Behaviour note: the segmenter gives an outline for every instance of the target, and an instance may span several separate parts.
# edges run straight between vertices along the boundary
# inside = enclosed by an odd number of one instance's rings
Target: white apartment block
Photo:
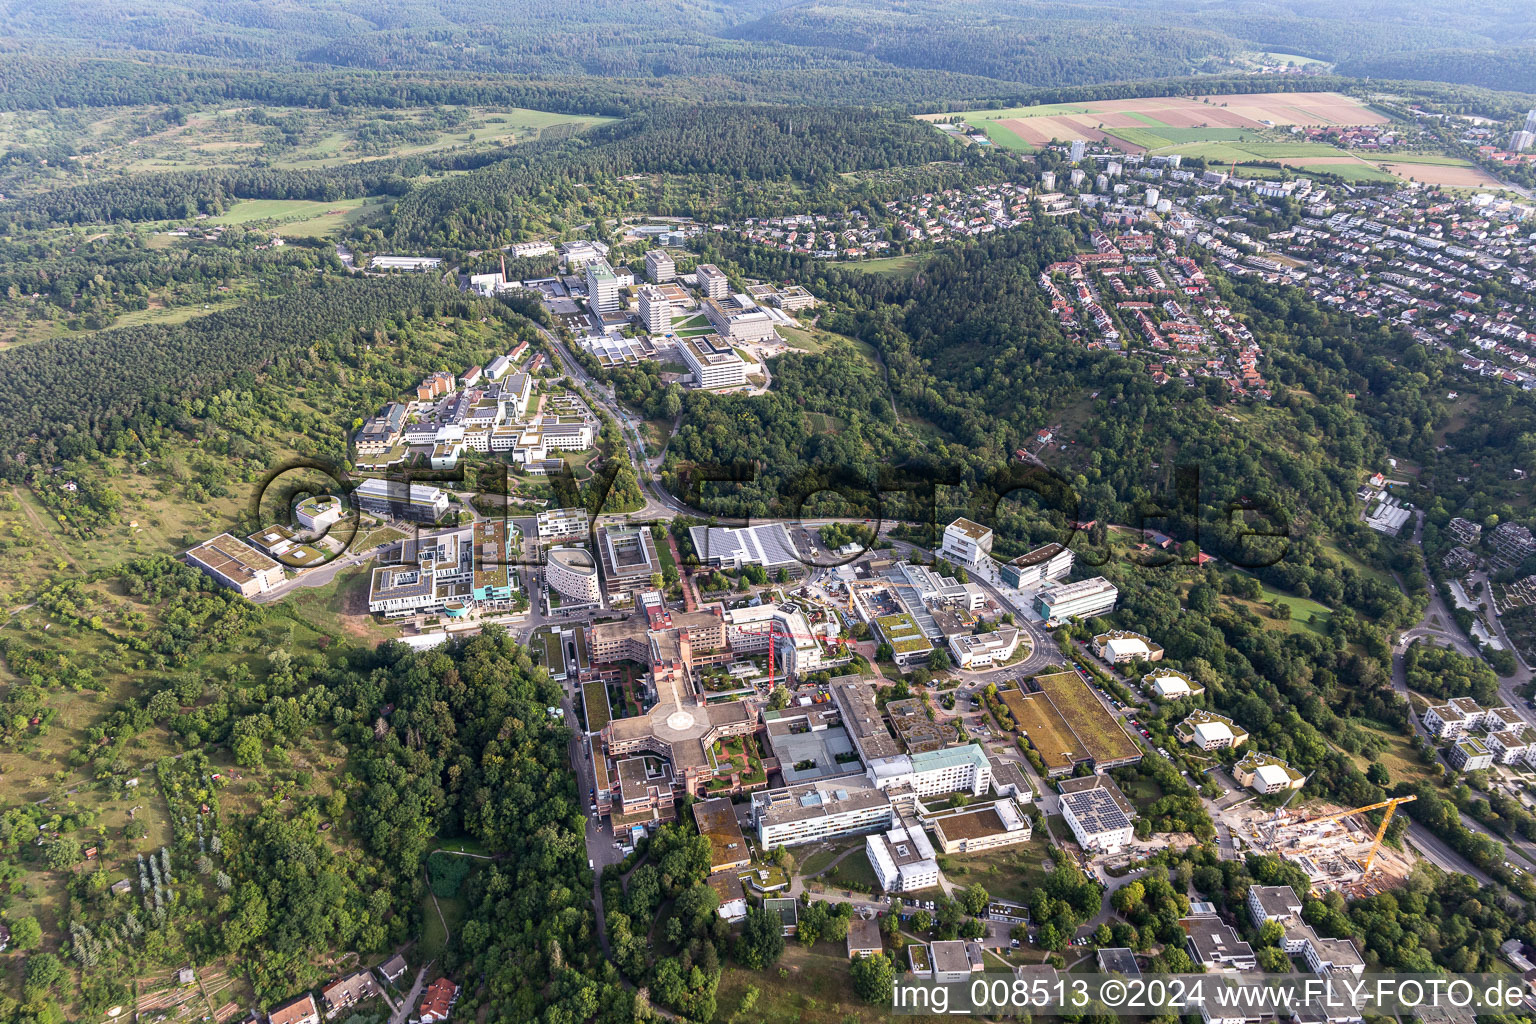
[[[621,307],[619,292],[619,281],[611,266],[603,259],[597,259],[586,264],[586,275],[589,303],[594,312],[602,314],[618,312]]]
[[[664,284],[675,280],[677,275],[675,263],[671,256],[663,250],[655,249],[647,252],[645,256],[646,277],[654,284]]]
[[[937,887],[939,883],[939,870],[931,844],[921,828],[915,826],[894,828],[882,835],[866,836],[866,854],[882,889],[888,893],[911,892]]]
[[[730,291],[729,279],[715,264],[701,264],[696,267],[696,273],[698,288],[705,298],[712,299],[722,299],[729,295]]]
[[[641,320],[649,333],[655,335],[669,333],[671,326],[671,309],[669,301],[661,289],[651,285],[641,286],[639,292],[638,311]]]
[[[1489,732],[1484,740],[1484,745],[1492,755],[1496,763],[1510,765],[1524,761],[1529,763],[1536,754],[1536,730],[1528,725],[1521,725],[1514,728]]]
[[[681,339],[677,347],[693,374],[696,386],[702,389],[715,389],[741,386],[746,383],[747,365],[732,348],[716,335]]]
[[[993,531],[968,519],[960,518],[945,527],[940,553],[969,567],[978,565],[990,557],[993,541]]]
[[[1482,723],[1484,711],[1472,698],[1454,698],[1445,704],[1427,708],[1423,716],[1423,722],[1427,730],[1435,737],[1449,739],[1460,735],[1470,728]]]

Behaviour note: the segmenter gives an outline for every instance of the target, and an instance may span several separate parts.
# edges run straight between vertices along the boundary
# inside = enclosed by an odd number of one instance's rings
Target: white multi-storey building
[[[963,669],[973,669],[987,666],[1010,659],[1017,650],[1020,634],[1019,630],[1006,626],[991,633],[978,635],[960,634],[949,637],[949,645],[958,666]]]
[[[638,298],[638,310],[640,318],[647,331],[654,335],[669,333],[671,325],[671,305],[664,292],[653,284],[640,287]]]
[[[1060,804],[1063,816],[1081,847],[1090,852],[1116,853],[1133,838],[1134,810],[1111,778],[1100,774],[1060,782]]]
[[[751,819],[757,830],[760,848],[771,849],[779,845],[790,846],[844,836],[884,830],[892,824],[894,817],[892,806],[886,794],[859,776],[854,776],[753,793]]]
[[[911,892],[937,887],[939,883],[939,870],[932,846],[921,828],[915,826],[894,828],[883,834],[866,836],[866,854],[882,889],[888,893]]]
[[[594,312],[604,314],[617,312],[621,308],[618,279],[610,265],[603,259],[597,259],[586,264],[586,277],[589,303]]]
[[[1074,554],[1071,549],[1059,543],[1051,543],[1038,548],[999,566],[999,575],[1003,582],[1017,589],[1024,590],[1034,589],[1047,582],[1061,579],[1070,574],[1074,559]]]
[[[993,531],[968,519],[960,518],[945,527],[940,553],[969,566],[978,565],[990,557],[993,541]]]
[[[702,389],[715,389],[741,386],[746,383],[747,365],[735,351],[717,335],[707,335],[702,337],[680,339],[678,346],[685,362],[693,373],[696,385]]]
[[[990,788],[992,779],[991,764],[983,750],[972,743],[961,746],[915,754],[902,754],[869,760],[867,773],[876,786],[884,790],[908,791],[919,798],[961,792],[978,797]]]
[[[1118,589],[1102,576],[1071,583],[1048,583],[1042,586],[1036,596],[1036,608],[1039,614],[1048,621],[1062,621],[1105,614],[1113,610],[1118,597]]]
[[[549,509],[538,513],[536,518],[538,538],[542,541],[555,541],[585,538],[589,532],[589,514],[585,508]]]
[[[696,275],[699,291],[708,299],[724,299],[730,292],[729,279],[715,264],[701,264],[696,267]]]
[[[774,657],[781,671],[797,676],[821,668],[825,661],[824,653],[803,612],[794,605],[761,605],[753,607],[727,610],[724,614],[726,641],[731,650],[739,654],[765,653],[770,649],[770,632]]]
[[[548,585],[562,596],[578,602],[595,603],[601,601],[601,589],[596,562],[592,555],[584,547],[554,548],[549,553],[545,568],[545,579]]]
[[[676,267],[673,258],[663,250],[654,249],[647,252],[645,256],[646,275],[653,284],[662,284],[676,280]]]

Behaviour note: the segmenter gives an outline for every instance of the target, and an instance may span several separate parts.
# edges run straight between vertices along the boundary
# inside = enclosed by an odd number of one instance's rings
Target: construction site
[[[1413,854],[1387,846],[1383,840],[1397,807],[1414,799],[1410,796],[1352,809],[1321,804],[1306,811],[1264,808],[1250,801],[1220,811],[1220,817],[1230,830],[1236,852],[1276,853],[1305,871],[1314,893],[1338,891],[1353,899],[1395,887],[1406,878],[1414,864]],[[1386,812],[1374,823],[1367,815],[1377,809]]]

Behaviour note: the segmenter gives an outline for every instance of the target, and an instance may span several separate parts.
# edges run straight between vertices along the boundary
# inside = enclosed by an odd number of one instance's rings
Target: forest
[[[1071,86],[1218,71],[1241,51],[1278,50],[1337,62],[1395,60],[1403,71],[1453,73],[1441,58],[1414,63],[1416,53],[1437,50],[1489,57],[1531,36],[1530,8],[1511,0],[1482,0],[1471,5],[1425,0],[1406,8],[1379,0],[1303,1],[1281,10],[1256,0],[1229,3],[1214,11],[1192,0],[1160,0],[1145,4],[1095,0],[1065,7],[1040,1],[1004,4],[993,0],[930,0],[896,9],[866,0],[828,0],[781,9],[758,0],[716,5],[691,0],[640,12],[611,1],[551,8],[504,0],[474,7],[432,5],[416,0],[395,6],[386,20],[354,0],[269,4],[258,19],[245,17],[209,0],[191,4],[189,17],[147,12],[121,0],[90,7],[74,4],[38,6],[9,0],[0,15],[24,52],[77,56],[93,52],[120,59],[152,54],[155,62],[189,67],[161,85],[119,59],[110,79],[90,86],[90,96],[165,95],[207,87],[200,74],[211,64],[251,69],[316,68],[527,76],[534,79],[623,79],[643,89],[668,80],[724,81],[754,93],[730,99],[813,97],[839,91],[862,102],[908,102],[925,94],[978,99],[1012,88]],[[72,91],[51,84],[27,102]]]
[[[325,279],[281,297],[254,302],[177,325],[148,325],[105,331],[82,338],[43,342],[0,353],[0,419],[5,457],[0,473],[13,480],[29,473],[32,457],[51,465],[54,452],[68,458],[94,453],[113,433],[133,430],[137,416],[162,421],[175,420],[177,401],[205,396],[239,374],[250,376],[277,357],[298,351],[325,336],[344,329],[367,328],[389,318],[471,312],[480,304],[430,279],[419,277],[402,280],[360,279]]]
[[[958,157],[959,147],[924,125],[902,115],[821,107],[699,105],[656,109],[595,130],[569,142],[523,146],[500,162],[466,174],[435,181],[414,191],[395,206],[383,234],[398,243],[461,248],[494,244],[517,233],[530,209],[548,203],[550,193],[635,174],[714,176],[733,181],[795,182],[811,188],[847,172],[892,168]]]

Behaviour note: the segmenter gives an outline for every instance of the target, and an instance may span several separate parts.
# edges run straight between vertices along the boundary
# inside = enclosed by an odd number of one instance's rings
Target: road
[[[1492,878],[1469,862],[1422,825],[1416,822],[1410,822],[1407,832],[1407,840],[1423,854],[1425,858],[1443,870],[1467,874],[1483,885],[1493,885]]]
[[[389,1024],[404,1024],[410,1014],[414,1009],[423,987],[428,965],[423,965],[418,971],[413,984],[409,991],[390,1018]]]
[[[609,941],[606,932],[601,881],[602,872],[607,865],[620,862],[624,857],[614,845],[615,841],[608,819],[601,819],[589,812],[586,821],[585,842],[588,859],[594,870],[593,904],[598,923],[598,937],[605,957],[609,955]],[[565,683],[562,690],[561,705],[565,714],[565,721],[573,725],[568,754],[577,782],[578,792],[585,789],[589,795],[585,800],[590,804],[590,794],[596,789],[587,737],[574,725],[578,720],[574,705],[576,683],[573,678]]]

